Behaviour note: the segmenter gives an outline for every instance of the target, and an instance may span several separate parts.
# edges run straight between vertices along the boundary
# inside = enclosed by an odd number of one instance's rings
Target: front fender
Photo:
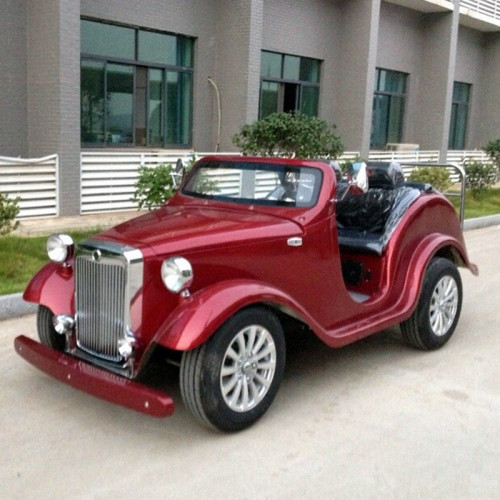
[[[55,314],[71,314],[74,310],[74,286],[73,267],[69,266],[65,267],[55,263],[50,262],[43,267],[31,280],[24,292],[23,299],[27,302],[37,303],[46,306]]]
[[[244,280],[232,280],[218,283],[202,290],[186,298],[181,298],[179,305],[168,317],[157,332],[154,341],[158,344],[171,349],[182,351],[194,349],[203,343],[214,334],[217,329],[230,317],[242,308],[255,303],[266,303],[291,310],[300,316],[304,313],[299,305],[291,297],[279,290],[266,284],[254,281]]]

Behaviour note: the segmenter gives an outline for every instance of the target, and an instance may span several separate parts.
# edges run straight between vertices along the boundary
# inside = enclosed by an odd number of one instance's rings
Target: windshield
[[[322,171],[316,168],[283,164],[250,162],[240,161],[209,161],[198,164],[182,190],[183,194],[217,200],[238,203],[304,208],[311,207],[316,204],[322,181]]]

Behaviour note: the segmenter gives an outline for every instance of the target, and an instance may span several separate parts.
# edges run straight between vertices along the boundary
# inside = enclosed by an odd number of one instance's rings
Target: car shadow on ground
[[[423,354],[404,343],[398,326],[387,329],[339,349],[330,348],[318,339],[312,331],[294,325],[285,325],[286,351],[286,364],[284,377],[277,399],[287,406],[300,403],[293,398],[299,398],[300,390],[304,388],[325,388],[328,394],[333,390],[339,394],[348,386],[359,383],[363,385],[363,379],[369,380],[378,372],[383,373],[392,369],[399,361],[403,362],[408,356],[412,357]],[[182,402],[179,386],[179,358],[172,359],[172,353],[158,347],[140,377],[141,382],[166,393],[172,397],[176,405],[175,415],[182,414],[182,420],[190,420],[196,425],[194,419],[190,418]]]

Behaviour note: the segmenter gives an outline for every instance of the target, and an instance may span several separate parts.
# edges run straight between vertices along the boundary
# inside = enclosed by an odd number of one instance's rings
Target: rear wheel
[[[180,374],[181,394],[186,405],[197,419],[204,425],[224,431],[234,431],[241,430],[253,424],[264,414],[272,402],[277,392],[283,375],[285,363],[285,342],[281,324],[275,315],[263,308],[252,307],[238,313],[227,321],[208,342],[193,350],[184,353],[181,364]]]
[[[45,306],[39,305],[37,313],[37,327],[38,335],[42,344],[57,350],[63,351],[65,347],[65,336],[57,333],[53,325],[53,314],[51,310]]]
[[[446,343],[454,332],[460,315],[462,302],[462,284],[460,275],[454,263],[444,258],[434,258],[430,263],[426,271],[420,297],[416,309],[411,317],[401,324],[401,330],[404,337],[411,345],[420,349],[427,350],[437,349]]]

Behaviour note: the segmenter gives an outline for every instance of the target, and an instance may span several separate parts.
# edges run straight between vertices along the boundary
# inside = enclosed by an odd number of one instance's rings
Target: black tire
[[[462,303],[462,284],[460,275],[454,263],[444,258],[434,258],[430,262],[425,274],[420,297],[416,309],[409,319],[401,323],[401,329],[403,336],[412,346],[424,350],[433,350],[441,347],[448,341],[455,329],[459,319]]]
[[[37,313],[37,330],[41,343],[47,346],[60,351],[64,351],[65,345],[65,336],[57,333],[54,328],[52,318],[53,320],[53,314],[50,309],[42,305],[39,305]]]
[[[252,307],[241,311],[226,321],[207,342],[194,350],[185,352],[182,358],[180,372],[180,387],[184,403],[199,422],[206,426],[227,432],[242,430],[256,422],[269,408],[278,390],[283,375],[285,364],[285,342],[282,327],[277,317],[268,310],[258,307]]]

